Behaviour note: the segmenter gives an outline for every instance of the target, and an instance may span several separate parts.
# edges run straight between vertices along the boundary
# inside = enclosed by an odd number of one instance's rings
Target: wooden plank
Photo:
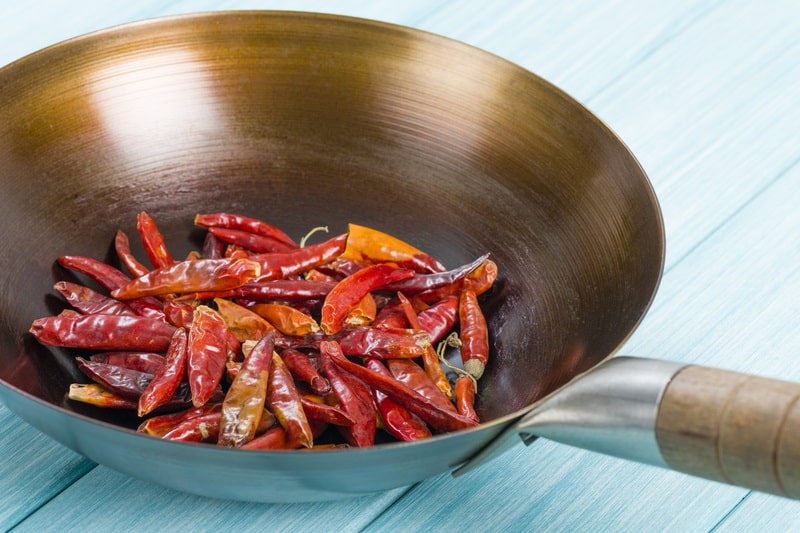
[[[3,430],[0,440],[0,518],[0,530],[9,530],[94,467],[94,463],[58,444],[30,426],[0,404],[0,426]]]
[[[738,533],[746,531],[764,531],[777,532],[782,531],[787,532],[800,530],[800,515],[797,511],[798,504],[756,493],[751,493],[713,530],[720,533]]]
[[[287,531],[308,530],[349,532],[361,530],[403,494],[404,489],[397,489],[376,495],[341,501],[306,504],[253,504],[197,497],[134,479],[101,466],[98,466],[23,522],[15,532],[63,531],[203,531]]]

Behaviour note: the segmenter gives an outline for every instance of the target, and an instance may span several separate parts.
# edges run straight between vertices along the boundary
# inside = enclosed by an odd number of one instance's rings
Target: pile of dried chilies
[[[487,255],[454,270],[446,270],[438,261],[405,242],[379,231],[351,223],[347,233],[314,245],[300,246],[279,228],[253,218],[228,213],[198,214],[193,222],[207,231],[202,250],[175,261],[152,217],[140,212],[136,229],[153,269],[134,257],[127,234],[118,230],[114,243],[119,260],[131,274],[86,256],[59,256],[60,266],[90,278],[107,290],[100,292],[81,284],[61,280],[54,287],[72,306],[58,315],[35,320],[29,331],[43,344],[86,350],[76,363],[92,382],[72,384],[69,399],[104,407],[136,410],[143,419],[138,431],[163,438],[253,449],[309,448],[329,426],[338,430],[346,446],[373,446],[378,428],[404,442],[474,426],[479,422],[473,406],[478,381],[488,360],[487,326],[477,299],[496,280],[497,268]],[[446,342],[459,346],[464,367],[452,368],[454,383],[449,382],[441,349]]]

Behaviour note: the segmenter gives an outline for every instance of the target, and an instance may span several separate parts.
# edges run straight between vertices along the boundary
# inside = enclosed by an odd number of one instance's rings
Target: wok
[[[170,18],[123,26],[70,40],[31,55],[0,70],[0,310],[0,398],[7,407],[46,434],[95,461],[135,477],[205,496],[258,501],[307,501],[340,498],[407,485],[467,463],[466,468],[514,443],[536,435],[780,494],[798,495],[797,386],[654,360],[611,358],[642,319],[658,286],[664,255],[664,236],[659,206],[647,177],[625,146],[601,121],[559,89],[518,66],[464,44],[411,29],[359,19],[283,12],[229,12]],[[176,257],[198,247],[190,222],[196,212],[231,211],[269,220],[298,238],[319,224],[343,233],[348,221],[379,228],[410,242],[453,268],[489,251],[501,270],[496,286],[482,298],[490,330],[492,357],[481,383],[476,408],[484,422],[476,428],[415,443],[386,444],[369,449],[253,452],[163,441],[134,432],[137,421],[125,413],[78,406],[64,399],[69,383],[84,380],[73,363],[74,351],[42,347],[25,333],[33,320],[64,308],[50,287],[66,274],[53,263],[60,254],[84,255],[114,261],[112,239],[117,228],[134,233],[136,213],[143,210],[154,216]]]

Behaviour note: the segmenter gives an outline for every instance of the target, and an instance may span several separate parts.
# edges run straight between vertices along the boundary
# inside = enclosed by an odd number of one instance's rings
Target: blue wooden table
[[[669,2],[631,0],[515,1],[404,0],[400,2],[330,1],[275,2],[207,0],[117,2],[51,0],[0,3],[0,65],[71,36],[121,23],[188,12],[244,8],[310,10],[367,17],[432,31],[481,47],[517,63],[559,85],[608,123],[627,142],[650,176],[663,207],[668,243],[664,278],[653,308],[621,353],[712,365],[796,381],[800,380],[800,148],[800,5],[794,0],[676,0]],[[393,531],[538,531],[800,531],[800,504],[538,440],[527,449],[521,444],[490,464],[458,480],[446,474],[417,485],[351,501],[287,505],[245,504],[186,495],[129,478],[87,460],[37,432],[0,405],[0,529],[19,531],[228,531],[232,530]]]

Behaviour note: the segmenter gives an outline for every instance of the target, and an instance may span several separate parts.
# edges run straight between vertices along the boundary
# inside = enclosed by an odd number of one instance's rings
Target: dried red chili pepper
[[[138,416],[142,417],[170,400],[179,386],[185,375],[187,355],[187,334],[185,328],[178,328],[173,335],[171,342],[161,366],[156,369],[151,380],[138,400]]]
[[[140,316],[114,315],[88,315],[68,316],[60,315],[46,317],[34,320],[29,331],[43,344],[65,347],[112,351],[148,351],[161,352],[167,349],[175,328],[165,322]]]
[[[335,338],[346,355],[356,355],[377,357],[382,359],[391,358],[411,358],[422,357],[431,344],[427,333],[408,329],[383,329],[367,326],[349,327],[343,329]]]
[[[207,306],[201,305],[195,309],[193,319],[188,338],[188,353],[187,368],[188,380],[191,388],[192,402],[196,407],[205,404],[211,397],[218,386],[224,373],[227,356],[227,331],[224,321],[217,313]]]
[[[199,407],[191,407],[177,412],[154,416],[147,419],[141,423],[137,429],[138,432],[146,433],[152,436],[161,437],[169,431],[177,426],[181,423],[190,419],[213,413],[220,414],[222,405],[221,403],[208,403]]]
[[[474,408],[474,404],[476,392],[476,387],[475,380],[469,375],[463,375],[456,379],[454,388],[455,394],[456,406],[458,413],[479,422],[479,418]]]
[[[479,296],[487,291],[492,287],[498,276],[498,268],[495,262],[490,259],[486,259],[478,268],[468,274],[464,281],[469,283],[473,291]]]
[[[282,426],[278,425],[269,429],[262,434],[242,445],[242,449],[254,450],[277,449],[286,449],[290,447],[287,441],[287,436],[286,432]]]
[[[124,300],[146,296],[190,293],[203,291],[222,290],[238,287],[256,278],[260,272],[260,267],[257,262],[243,258],[241,259],[203,259],[177,262],[165,267],[155,269],[140,277],[132,280],[118,289],[112,291],[111,295],[116,298]]]
[[[239,447],[254,438],[257,430],[267,397],[268,379],[273,361],[274,334],[271,330],[257,342],[245,359],[230,386],[223,402],[222,417],[217,445],[229,447]]]
[[[93,362],[102,363],[131,369],[151,374],[154,374],[157,368],[163,365],[164,355],[150,352],[105,352],[90,355],[89,360]]]
[[[403,441],[412,441],[427,438],[433,435],[424,423],[378,389],[372,388],[372,393],[374,401],[383,422],[384,428],[394,437]],[[391,374],[381,361],[374,358],[367,358],[364,365],[369,369],[390,378]]]
[[[371,293],[368,293],[352,307],[348,311],[344,321],[345,324],[351,326],[363,326],[372,324],[376,318],[377,312],[377,305],[375,299]]]
[[[129,283],[130,279],[126,274],[110,265],[86,256],[62,256],[58,258],[58,263],[63,267],[87,275],[108,290],[113,291]],[[161,302],[154,298],[140,298],[126,302],[137,314],[151,318],[163,319],[164,315]]]
[[[87,256],[60,256],[56,261],[64,268],[85,274],[100,284],[105,288],[110,291],[114,290],[124,285],[130,281],[129,277],[121,271],[112,266]]]
[[[457,412],[444,409],[396,380],[377,373],[350,361],[342,354],[341,350],[331,349],[330,345],[336,341],[323,341],[322,346],[331,362],[362,380],[372,388],[377,389],[381,391],[412,413],[416,415],[434,429],[444,432],[466,429],[476,426],[477,422],[466,417],[461,416]]]
[[[387,285],[384,289],[394,292],[401,292],[407,295],[412,295],[453,284],[455,282],[462,280],[483,263],[488,258],[489,254],[486,254],[469,263],[452,270],[427,274],[418,274],[411,278],[397,281]]]
[[[138,406],[136,401],[113,392],[96,383],[85,384],[81,383],[74,383],[69,386],[68,397],[71,400],[76,401],[105,408],[134,409]]]
[[[297,244],[284,232],[280,229],[261,220],[241,215],[229,213],[210,213],[208,214],[197,214],[194,219],[195,225],[206,228],[217,227],[242,230],[259,235],[272,238],[293,247],[297,248]]]
[[[320,345],[323,369],[330,383],[339,406],[354,422],[352,426],[339,429],[350,444],[357,447],[365,447],[372,446],[375,441],[376,426],[375,411],[369,391],[367,396],[368,404],[358,389],[354,389],[346,379],[345,374],[334,361],[341,353],[341,349],[336,341],[324,341]]]
[[[397,269],[394,265],[382,263],[368,266],[338,282],[325,298],[322,308],[322,313],[320,323],[322,330],[327,334],[334,334],[341,330],[345,323],[348,311],[355,305],[367,294],[371,291],[399,280],[407,279],[413,276],[414,272],[408,269]]]
[[[296,249],[297,245],[290,245],[271,237],[256,234],[247,231],[227,228],[215,227],[209,227],[208,231],[221,241],[227,243],[236,245],[254,253],[264,253],[283,252]]]
[[[150,269],[138,261],[131,251],[130,242],[126,233],[121,230],[118,230],[115,237],[114,244],[117,255],[122,263],[133,276],[137,277],[147,273]]]
[[[319,331],[319,326],[314,318],[307,314],[291,306],[282,304],[272,303],[258,303],[249,307],[250,310],[267,321],[273,327],[281,333],[285,335],[300,336],[308,335]]]
[[[210,232],[205,235],[201,251],[201,257],[208,259],[218,259],[224,257],[227,244],[218,239]]]
[[[188,329],[191,325],[195,306],[189,303],[183,302],[178,302],[172,299],[168,299],[164,304],[163,309],[166,321],[171,324],[177,327],[183,327]]]
[[[498,274],[497,266],[495,262],[487,258],[476,268],[465,276],[450,283],[446,284],[415,294],[415,298],[424,302],[431,304],[453,295],[458,296],[464,283],[469,282],[478,296],[489,290],[497,278]]]
[[[303,301],[324,298],[335,285],[334,283],[309,281],[298,279],[275,280],[261,281],[247,283],[238,288],[221,291],[211,291],[191,293],[177,298],[179,301],[190,300],[202,300],[216,298],[241,298],[254,301],[270,301],[274,300],[291,301]]]
[[[221,417],[220,413],[215,412],[201,415],[187,419],[179,423],[162,435],[162,439],[186,442],[216,442],[218,438],[220,429]]]
[[[273,412],[280,425],[286,430],[288,444],[292,447],[304,447],[309,448],[313,446],[313,433],[302,406],[301,399],[288,368],[278,354],[273,352],[272,367],[268,380],[267,403],[268,409]]]
[[[174,262],[172,256],[166,246],[164,238],[153,219],[145,212],[140,212],[137,217],[137,231],[139,234],[146,254],[155,268],[161,268],[169,266]]]
[[[145,390],[152,379],[153,375],[146,373],[102,363],[93,362],[77,356],[76,361],[80,370],[94,381],[111,391],[123,397],[138,401],[138,399]],[[189,388],[182,384],[165,404],[173,406],[187,405],[189,400]]]
[[[403,307],[399,300],[393,300],[381,308],[378,312],[372,325],[377,328],[382,329],[403,329],[409,326]]]
[[[461,348],[461,358],[464,366],[464,370],[476,379],[480,379],[488,362],[489,353],[488,332],[486,321],[478,302],[476,294],[468,285],[462,288],[459,303],[459,312]]]
[[[301,403],[304,411],[309,421],[325,422],[339,426],[351,426],[356,423],[347,413],[337,407],[324,403],[323,397],[307,394],[301,395]]]
[[[414,361],[409,359],[388,359],[387,364],[388,368],[394,378],[408,387],[412,389],[432,402],[447,410],[455,411],[455,407],[447,396],[431,378],[425,370]]]
[[[268,334],[274,333],[275,329],[270,323],[261,316],[251,310],[226,299],[216,298],[214,300],[218,312],[225,322],[227,328],[240,343],[249,340],[257,341]]]
[[[347,241],[347,233],[332,238],[320,243],[310,245],[287,252],[256,254],[251,255],[250,259],[258,262],[261,266],[261,273],[257,281],[264,281],[288,278],[325,264],[340,255],[344,249]]]
[[[444,370],[441,365],[437,354],[432,345],[428,345],[422,357],[424,372],[438,390],[442,392],[448,400],[452,399],[452,388]],[[407,319],[412,328],[423,331],[418,316],[410,301],[401,293],[397,293],[397,296],[405,313]],[[427,395],[422,391],[407,382],[405,383],[424,395]],[[416,367],[416,363],[412,363],[407,368]],[[438,400],[438,395],[436,395],[434,398]]]
[[[448,332],[452,330],[458,318],[458,306],[459,300],[458,296],[450,295],[426,308],[417,314],[419,328],[426,332],[430,335],[432,344],[436,344],[444,338]]]
[[[327,394],[331,392],[331,386],[327,379],[319,373],[317,368],[311,361],[307,354],[291,348],[287,348],[280,352],[281,357],[286,364],[293,376],[297,379],[308,384],[315,393],[320,394]]]
[[[437,272],[446,270],[437,260],[405,242],[393,236],[371,228],[349,223],[348,228],[349,237],[346,249],[342,255],[343,258],[364,261],[372,263],[390,262],[403,266],[407,266],[419,272]]]
[[[127,304],[99,293],[85,286],[66,281],[60,281],[54,284],[54,289],[62,295],[72,307],[84,314],[106,314],[129,315],[133,316],[138,315]]]

